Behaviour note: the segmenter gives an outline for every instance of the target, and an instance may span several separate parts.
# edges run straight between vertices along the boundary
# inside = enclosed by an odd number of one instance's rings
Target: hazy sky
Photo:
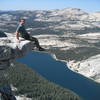
[[[0,10],[43,10],[56,9],[71,8],[79,8],[85,10],[83,11],[92,12],[100,11],[100,0],[0,0]]]

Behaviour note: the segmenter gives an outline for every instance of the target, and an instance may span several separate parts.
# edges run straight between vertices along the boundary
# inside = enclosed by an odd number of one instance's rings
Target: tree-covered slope
[[[78,96],[74,93],[67,89],[63,88],[60,86],[48,81],[41,76],[32,69],[33,68],[28,67],[25,65],[17,62],[13,62],[12,66],[7,69],[6,70],[1,72],[0,75],[2,79],[0,79],[1,81],[0,80],[0,85],[3,85],[7,83],[11,84],[18,89],[16,90],[18,91],[14,91],[15,95],[25,95],[27,97],[32,98],[32,100],[81,100],[79,96]],[[6,79],[4,78],[2,78],[4,74],[5,78],[6,77]]]

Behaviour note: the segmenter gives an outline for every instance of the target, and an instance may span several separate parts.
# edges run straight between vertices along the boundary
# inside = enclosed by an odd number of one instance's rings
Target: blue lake
[[[98,84],[95,82],[72,71],[67,68],[66,63],[58,61],[57,61],[50,56],[50,55],[46,53],[36,52],[30,52],[30,53],[25,56],[25,57],[17,59],[17,61],[25,64],[31,67],[36,71],[39,73],[48,80],[49,80],[60,85],[65,88],[67,88],[73,91],[83,98],[85,100],[100,100],[100,84]]]

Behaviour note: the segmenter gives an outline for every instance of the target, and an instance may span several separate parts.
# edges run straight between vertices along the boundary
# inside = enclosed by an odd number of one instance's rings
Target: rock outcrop
[[[10,61],[16,58],[23,56],[30,51],[31,51],[32,47],[32,43],[29,41],[28,41],[21,39],[21,42],[19,43],[16,42],[16,38],[12,35],[11,36],[5,37],[0,38],[0,69],[6,69],[4,68],[9,67],[10,63]]]
[[[96,82],[100,83],[100,54],[99,54],[95,56],[93,56],[87,59],[82,61],[76,62],[75,63],[71,61],[71,63],[70,61],[68,65],[70,65],[68,67],[72,70],[81,74],[89,78],[91,78],[91,79],[96,81]]]
[[[7,36],[3,31],[0,31],[0,38],[4,37],[8,37]]]

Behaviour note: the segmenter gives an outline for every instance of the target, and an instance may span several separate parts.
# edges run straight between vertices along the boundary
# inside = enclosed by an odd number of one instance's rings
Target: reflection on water
[[[98,84],[74,72],[73,72],[67,68],[65,63],[58,61],[57,61],[50,56],[49,54],[45,53],[36,52],[32,52],[30,53],[24,57],[16,60],[20,62],[21,62],[25,64],[26,64],[31,67],[47,79],[60,85],[65,88],[67,88],[73,91],[79,95],[85,100],[100,100],[100,84]]]

